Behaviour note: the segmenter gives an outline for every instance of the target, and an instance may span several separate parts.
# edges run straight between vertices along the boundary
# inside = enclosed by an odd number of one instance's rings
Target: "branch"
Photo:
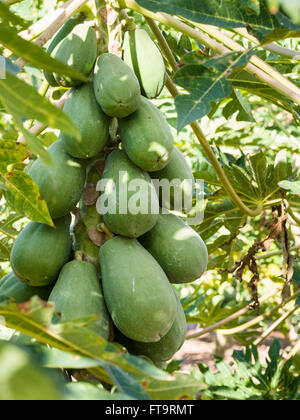
[[[287,319],[298,309],[299,309],[299,306],[297,305],[287,312],[285,313],[279,318],[265,331],[264,331],[262,335],[256,339],[253,343],[256,347],[257,346],[263,342],[275,329]]]
[[[292,295],[289,299],[279,304],[273,308],[267,311],[262,315],[260,315],[249,321],[236,327],[229,329],[220,330],[223,336],[224,335],[233,335],[237,333],[239,333],[257,324],[277,311],[283,307],[289,302],[295,298],[300,295],[300,290],[299,290]]]
[[[248,305],[235,313],[224,319],[216,323],[197,332],[189,335],[188,334],[187,339],[190,339],[197,338],[213,331],[218,329],[222,326],[240,317],[245,314],[251,310],[252,310],[252,304]],[[279,286],[278,288],[277,286],[276,290],[269,293],[259,299],[260,304],[276,295],[280,290]]]
[[[246,28],[235,28],[234,32],[247,39],[257,45],[271,52],[283,57],[298,61],[299,59],[300,61],[300,51],[298,51],[283,47],[274,43],[272,43],[264,45],[260,45],[260,43],[256,37],[250,34],[249,33]]]

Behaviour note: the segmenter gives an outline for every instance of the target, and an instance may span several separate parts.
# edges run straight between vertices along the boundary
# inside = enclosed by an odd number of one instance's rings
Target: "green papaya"
[[[73,28],[73,29],[54,49],[51,54],[52,57],[70,66],[75,70],[86,76],[89,76],[94,66],[97,56],[97,39],[95,30],[90,26],[86,24],[79,24]],[[82,82],[82,81],[74,79],[54,73],[54,77],[58,85],[66,87],[79,86]]]
[[[30,222],[21,232],[16,239],[12,248],[10,259],[12,268],[16,276],[23,282],[31,286],[47,286],[56,280],[63,265],[68,261],[71,250],[71,244],[70,227],[71,217],[69,215],[61,219],[55,220],[55,228],[42,224],[34,222]]]
[[[97,102],[94,93],[93,88],[91,84],[85,84],[72,90],[64,106],[63,111],[68,115],[78,128],[81,134],[81,138],[79,140],[73,137],[63,133],[61,136],[61,140],[63,143],[68,154],[76,158],[88,159],[97,155],[104,149],[109,137],[109,119],[103,112]]]
[[[206,269],[208,261],[208,254],[206,246],[198,233],[196,232],[181,219],[171,213],[165,214],[159,214],[157,223],[152,230],[148,232],[140,238],[141,244],[149,251],[162,267],[169,279],[171,283],[185,283],[192,282],[200,278]]]
[[[170,181],[166,185],[165,191],[162,183],[157,188],[161,206],[170,210],[176,210],[180,211],[184,210],[188,212],[192,209],[192,200],[195,183],[194,177],[192,171],[183,154],[174,146],[172,153],[170,162],[162,170],[150,173],[151,178],[160,182],[164,180]],[[171,188],[168,188],[170,184]]]
[[[73,29],[76,26],[81,22],[79,19],[75,18],[70,18],[62,27],[57,33],[52,40],[48,47],[47,52],[50,55],[55,48]],[[52,73],[47,71],[44,71],[44,75],[49,84],[54,87],[59,86],[54,77]]]
[[[22,282],[17,278],[13,272],[12,272],[0,279],[0,296],[5,296],[13,299],[18,303],[23,303],[29,300],[34,296],[39,296],[43,300],[47,300],[50,294],[52,288],[51,286],[41,287],[32,287]]]
[[[159,96],[165,84],[166,78],[166,70],[163,58],[159,50],[146,31],[142,29],[137,29],[135,30],[126,32],[125,34],[123,46],[123,56],[124,60],[134,71],[140,83],[142,94],[150,99],[155,98]]]
[[[51,145],[48,149],[48,151],[54,162],[50,165],[46,165],[38,158],[29,169],[28,173],[38,186],[42,197],[46,201],[51,217],[55,219],[62,217],[70,213],[79,201],[83,191],[85,181],[86,173],[85,167],[83,163],[67,154],[63,142],[60,140]]]
[[[131,340],[118,331],[115,332],[116,341],[123,345],[131,354],[148,357],[155,363],[157,363],[170,360],[173,356],[182,346],[186,338],[187,326],[185,314],[179,299],[176,294],[177,302],[177,311],[175,320],[169,332],[157,342],[153,343],[143,343]]]
[[[90,317],[97,315],[100,318],[88,326],[91,330],[107,340],[109,336],[110,326],[109,316],[105,304],[99,280],[95,266],[88,262],[74,260],[66,264],[61,271],[58,279],[53,289],[48,301],[55,304],[55,311],[61,314],[61,319],[63,322]]]
[[[128,117],[119,121],[119,129],[123,147],[128,156],[132,162],[142,169],[149,172],[156,171],[163,169],[170,161],[173,148],[173,137],[169,126],[164,116],[159,109],[152,104],[148,99],[142,97],[140,106],[136,112]]]
[[[113,117],[123,118],[135,112],[140,104],[140,88],[138,80],[130,67],[125,62],[115,55],[110,53],[107,53],[100,55],[96,63],[94,77],[94,89],[96,98],[102,109],[108,116]]]
[[[173,325],[176,316],[177,304],[173,289],[161,267],[148,251],[141,246],[137,240],[121,237],[114,237],[106,242],[100,249],[99,257],[102,274],[102,282],[105,301],[114,323],[120,332],[130,339],[141,342],[156,342],[166,335]]]
[[[98,205],[98,212],[103,215],[104,223],[113,233],[132,238],[136,238],[148,231],[154,226],[157,220],[159,207],[158,198],[154,187],[148,174],[137,167],[129,160],[124,151],[116,150],[111,153],[107,158],[102,178],[104,192],[100,198],[100,205]],[[133,189],[131,185],[140,191],[140,194]]]

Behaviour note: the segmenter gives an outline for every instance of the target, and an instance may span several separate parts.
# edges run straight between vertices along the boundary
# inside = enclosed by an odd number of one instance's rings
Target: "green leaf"
[[[265,0],[258,1],[222,0],[199,0],[186,2],[186,0],[137,0],[137,3],[143,7],[154,12],[164,12],[174,15],[181,16],[194,22],[210,25],[219,26],[227,29],[244,27],[247,26],[258,37],[261,42],[266,43],[273,41],[290,37],[299,37],[300,31],[300,26],[292,23],[283,14],[279,13],[274,14],[270,13]]]
[[[127,392],[126,388],[127,374],[134,380],[130,382],[131,392],[143,392],[144,399],[149,394],[151,398],[165,400],[195,398],[197,393],[206,387],[200,380],[190,375],[179,374],[172,376],[160,370],[143,359],[121,352],[119,348],[108,342],[87,328],[88,320],[80,320],[64,323],[53,323],[54,306],[35,297],[23,304],[17,304],[5,301],[0,304],[0,314],[3,318],[7,327],[15,329],[51,347],[86,358],[98,360],[98,365],[89,369],[91,373],[108,383],[116,381],[118,386]],[[121,375],[119,369],[127,373]],[[140,390],[141,385],[145,391]],[[136,382],[140,384],[138,388]]]
[[[20,117],[25,117],[37,120],[53,128],[56,128],[76,138],[80,138],[80,134],[77,128],[68,116],[63,113],[63,111],[52,104],[45,98],[38,94],[35,89],[7,71],[6,79],[0,81],[0,98],[8,109],[14,114]]]
[[[234,114],[237,113],[236,117],[237,121],[242,121],[255,122],[251,109],[249,102],[244,98],[239,89],[234,89],[231,96],[229,101],[224,108],[222,113],[225,118],[228,119]]]
[[[66,387],[70,394],[63,400],[73,400],[78,401],[85,400],[83,401],[100,400],[131,400],[133,399],[124,394],[118,393],[111,393],[107,391],[99,385],[94,385],[90,383],[86,382],[73,382],[67,384]]]
[[[9,7],[2,2],[0,2],[0,16],[1,20],[7,23],[10,23],[14,25],[18,25],[22,27],[26,26],[25,25],[25,21],[21,18],[10,11]]]
[[[18,35],[16,31],[8,27],[2,23],[0,23],[0,43],[18,56],[22,58],[27,62],[37,67],[50,72],[54,72],[86,83],[89,79],[71,67],[51,57],[44,50],[44,49],[33,43],[23,39]]]
[[[300,194],[300,180],[295,181],[291,181],[285,180],[278,183],[278,185],[282,188],[289,191],[293,194],[297,195],[298,197]]]
[[[40,368],[30,356],[27,352],[16,346],[6,341],[0,341],[0,369],[1,373],[0,380],[0,401],[11,400],[62,400],[63,391],[63,383],[58,382],[57,378],[44,369]]]
[[[209,113],[211,109],[211,103],[217,101],[230,95],[232,91],[232,83],[228,79],[229,74],[236,68],[246,65],[253,52],[231,53],[224,56],[205,60],[199,60],[200,65],[192,64],[188,64],[184,66],[175,74],[174,81],[180,86],[189,92],[189,95],[180,95],[176,97],[175,101],[178,114],[178,131],[182,130],[185,126],[201,118]],[[197,59],[192,52],[186,59],[188,61]]]
[[[37,186],[29,175],[22,171],[17,170],[13,170],[7,173],[6,168],[0,167],[0,183],[4,184],[6,188],[4,192],[5,197],[9,204],[16,212],[25,216],[31,220],[53,226],[55,226],[50,216],[46,202],[41,198],[38,186]]]
[[[14,141],[2,140],[0,140],[0,160],[1,164],[5,162],[5,163],[10,164],[21,162],[26,158],[28,154],[26,149],[24,145],[23,144],[19,144]]]

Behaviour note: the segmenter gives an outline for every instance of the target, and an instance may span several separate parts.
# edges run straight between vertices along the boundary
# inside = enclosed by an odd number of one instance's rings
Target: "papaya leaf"
[[[6,188],[4,191],[4,196],[12,208],[18,213],[25,216],[31,220],[53,226],[55,226],[50,216],[46,202],[41,199],[38,186],[37,186],[29,175],[22,171],[16,170],[12,170],[11,172],[7,172],[6,167],[0,166],[0,183],[4,184]]]
[[[300,194],[300,180],[294,181],[283,180],[277,184],[282,188],[289,191],[293,194],[297,196],[299,196]]]
[[[209,1],[203,0],[192,0],[187,3],[186,0],[137,0],[137,3],[143,7],[154,12],[163,12],[183,17],[189,20],[203,24],[213,25],[228,29],[234,28],[247,27],[257,36],[261,43],[267,43],[278,40],[293,37],[299,37],[300,31],[300,26],[293,23],[285,16],[279,12],[275,14],[270,13],[265,0],[253,0],[249,1],[231,0],[213,0]]]
[[[10,257],[10,253],[11,251],[12,245],[9,239],[10,238],[5,237],[0,240],[0,261],[8,261]]]
[[[190,93],[176,96],[175,102],[178,114],[178,131],[182,130],[185,126],[201,118],[209,113],[211,109],[211,103],[217,101],[230,95],[233,88],[232,84],[228,77],[235,68],[245,66],[254,52],[245,51],[247,52],[229,53],[224,56],[200,61],[201,65],[189,64],[182,67],[175,75],[174,80],[177,84]]]
[[[0,19],[5,22],[13,25],[17,25],[23,27],[27,24],[25,22],[23,19],[11,12],[8,6],[2,2],[0,2]]]
[[[18,56],[22,58],[27,62],[32,64],[32,65],[47,71],[52,72],[72,78],[84,82],[88,82],[88,78],[64,63],[53,58],[43,50],[44,49],[33,43],[23,39],[18,35],[16,31],[0,22],[0,43]]]
[[[222,115],[228,120],[233,114],[237,113],[236,117],[237,121],[242,121],[255,122],[251,109],[249,102],[243,96],[239,89],[233,89],[232,95],[230,96],[230,100],[223,109]]]
[[[11,213],[7,218],[6,220],[0,222],[0,233],[3,235],[11,237],[13,239],[17,236],[18,232],[13,226],[13,224],[20,220],[22,217],[23,216],[13,213]]]
[[[163,371],[141,358],[124,353],[117,347],[99,336],[86,327],[91,320],[80,320],[64,323],[53,322],[54,308],[52,304],[41,301],[38,297],[33,297],[30,301],[23,304],[18,304],[4,300],[0,304],[0,315],[8,328],[12,328],[36,339],[40,342],[65,352],[98,361],[97,365],[89,368],[90,372],[99,378],[109,383],[116,381],[116,385],[125,390],[128,396],[129,388],[131,393],[143,392],[143,397],[146,398],[148,393],[152,399],[174,399],[195,398],[197,393],[205,387],[202,382],[190,375],[178,374],[174,377]],[[124,381],[128,380],[127,374],[131,377],[131,382],[126,385]],[[137,381],[143,387],[144,391],[136,385]],[[120,375],[120,370],[125,371],[126,375]]]
[[[45,98],[38,94],[35,89],[7,71],[6,75],[6,79],[0,80],[0,97],[6,108],[7,108],[14,114],[22,118],[25,117],[37,120],[53,128],[56,128],[76,138],[80,138],[80,134],[77,128],[68,116],[63,113],[63,111],[52,104]]]
[[[63,396],[64,383],[55,375],[38,366],[34,359],[24,349],[6,341],[0,341],[0,368],[1,372],[0,385],[0,401],[11,400],[61,400]],[[15,367],[12,370],[12,359]]]
[[[28,154],[24,145],[23,144],[19,144],[14,141],[2,140],[0,140],[0,162],[2,163],[6,162],[8,164],[17,163],[22,161],[26,158]]]

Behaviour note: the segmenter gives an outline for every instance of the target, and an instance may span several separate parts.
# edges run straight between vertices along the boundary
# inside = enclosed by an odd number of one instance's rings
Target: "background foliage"
[[[127,10],[127,24],[130,17],[156,39],[143,15],[156,18],[165,43],[158,42],[166,58],[166,43],[172,53],[173,61],[166,61],[171,80],[156,103],[166,116],[175,136],[176,144],[190,161],[196,178],[205,181],[205,216],[202,224],[195,227],[207,244],[210,256],[209,269],[204,278],[194,284],[178,287],[189,324],[198,326],[189,335],[201,336],[205,332],[217,331],[225,337],[230,336],[245,349],[233,350],[232,360],[226,362],[215,355],[215,370],[201,364],[186,375],[180,361],[171,361],[164,371],[142,359],[121,353],[116,346],[96,337],[84,327],[93,320],[86,320],[65,324],[56,322],[53,307],[36,299],[21,306],[0,296],[0,315],[4,321],[0,329],[0,399],[239,399],[299,399],[299,294],[300,270],[299,266],[300,184],[299,176],[300,70],[300,51],[297,39],[300,34],[300,9],[298,0],[189,1],[183,0],[123,0],[118,4]],[[59,101],[65,92],[64,88],[46,89],[43,83],[43,69],[86,80],[72,69],[49,57],[39,37],[52,24],[49,15],[64,3],[53,0],[24,0],[0,3],[0,33],[1,53],[6,59],[6,79],[0,80],[0,196],[0,247],[1,275],[8,273],[10,249],[19,231],[30,220],[53,225],[46,203],[40,199],[38,188],[27,174],[27,167],[38,156],[47,164],[50,158],[45,148],[57,140],[58,130],[77,136],[75,124],[62,111]],[[288,346],[280,350],[279,341],[273,341],[266,361],[259,360],[260,344],[275,330],[288,340]],[[97,20],[95,11],[105,3],[89,1],[75,12],[90,20]],[[248,215],[229,192],[216,167],[221,168],[232,189],[249,210]],[[202,131],[199,137],[195,136],[194,120],[199,120]],[[162,20],[156,16],[160,11],[172,15]],[[40,28],[36,25],[47,16],[48,20]],[[76,378],[80,383],[70,383],[71,377]],[[208,156],[206,144],[215,158]]]

